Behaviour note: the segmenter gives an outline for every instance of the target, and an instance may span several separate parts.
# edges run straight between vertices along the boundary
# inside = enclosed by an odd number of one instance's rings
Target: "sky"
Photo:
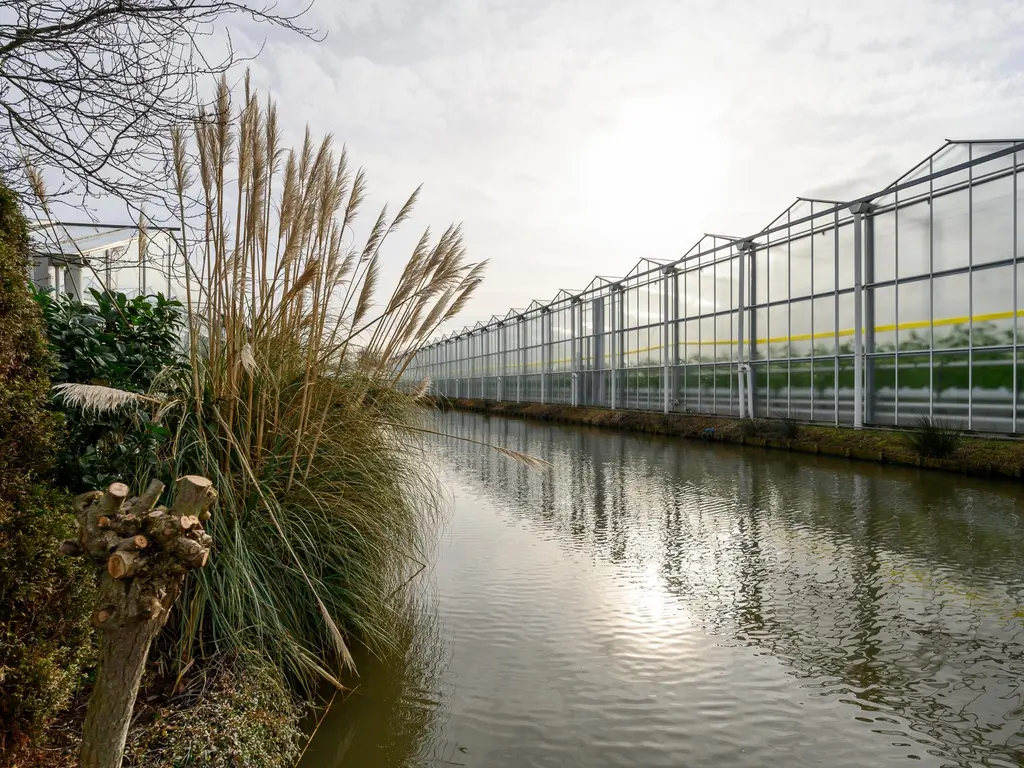
[[[327,34],[322,43],[252,25],[232,31],[237,45],[264,48],[251,66],[254,85],[277,99],[286,136],[297,144],[307,123],[315,133],[333,132],[369,174],[371,208],[389,201],[397,207],[420,182],[425,188],[414,218],[387,249],[385,278],[396,275],[424,226],[439,232],[451,222],[463,222],[470,259],[489,259],[487,280],[451,330],[588,284],[594,275],[624,276],[640,258],[678,259],[704,232],[749,236],[763,227],[799,195],[848,198],[880,189],[950,138],[1018,138],[1024,131],[1024,0],[816,0],[316,0],[304,22]]]

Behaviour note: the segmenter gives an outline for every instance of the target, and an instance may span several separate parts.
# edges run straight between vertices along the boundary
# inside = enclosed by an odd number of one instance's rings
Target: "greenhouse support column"
[[[456,337],[453,341],[453,347],[452,352],[454,360],[454,370],[455,396],[457,400],[461,396],[460,379],[464,374],[463,352],[460,338]]]
[[[452,338],[450,342],[449,358],[450,360],[450,373],[449,388],[454,387],[454,396],[458,398],[458,378],[461,373],[461,369],[459,343],[457,338]]]
[[[575,313],[576,311],[576,359],[574,363],[578,382],[576,386],[577,396],[577,406],[581,405],[584,399],[589,399],[586,394],[587,388],[583,381],[592,382],[594,377],[584,377],[584,350],[586,346],[584,338],[584,312],[582,299],[577,299]]]
[[[483,360],[483,374],[481,386],[481,390],[485,399],[489,399],[490,389],[490,379],[496,377],[494,362],[495,351],[491,336],[491,332],[489,328],[484,328],[482,332]],[[497,381],[495,385],[497,388]]]
[[[519,403],[522,399],[522,376],[525,369],[526,358],[525,347],[525,326],[523,316],[519,316],[517,322],[518,350],[517,348],[518,357],[516,393],[516,402]]]
[[[849,207],[854,216],[854,369],[853,425],[855,429],[863,429],[864,417],[864,358],[863,335],[863,272],[862,268],[863,254],[863,218],[870,208],[869,204],[861,202]]]
[[[677,396],[678,392],[677,380],[679,373],[678,369],[680,364],[679,346],[680,324],[680,310],[681,300],[679,288],[679,272],[673,267],[672,282],[672,319],[671,334],[672,366],[670,370],[670,384],[672,395],[672,400],[674,407],[678,408],[681,404]]]
[[[663,366],[662,375],[663,413],[668,414],[670,410],[670,399],[671,389],[670,385],[671,367],[671,311],[670,278],[674,271],[674,267],[666,267],[662,274],[662,348]]]
[[[743,419],[753,414],[748,413],[746,398],[746,390],[747,368],[744,362],[744,340],[746,305],[745,287],[746,281],[746,255],[748,251],[752,251],[754,246],[753,241],[740,241],[737,246],[739,266],[738,301],[738,325],[737,340],[738,372],[739,415]]]
[[[548,375],[550,368],[550,349],[551,337],[550,314],[550,309],[546,307],[541,310],[541,386],[540,403],[544,405],[547,401],[548,391]]]
[[[619,351],[618,326],[618,306],[619,300],[617,291],[613,288],[609,294],[610,330],[609,338],[610,346],[610,408],[615,409],[617,405],[618,367],[617,363]]]
[[[444,393],[447,397],[451,395],[451,380],[453,376],[452,359],[452,347],[449,339],[446,339],[443,353],[444,365]]]
[[[504,386],[505,378],[507,374],[506,347],[505,331],[503,322],[499,322],[497,326],[498,340],[498,357],[499,365],[498,390],[497,395],[499,403],[504,401]]]
[[[489,379],[491,371],[490,360],[490,347],[488,333],[486,329],[482,329],[480,333],[480,341],[478,355],[475,359],[477,363],[480,393],[480,398],[484,400],[488,400]]]
[[[875,352],[875,298],[873,289],[869,288],[864,292],[864,378],[864,422],[869,424],[875,421],[874,409],[876,397],[875,382],[875,361],[871,354]],[[875,281],[874,264],[874,218],[868,213],[863,218],[863,284],[870,287]]]
[[[599,297],[591,300],[591,345],[593,358],[591,380],[596,391],[592,391],[592,395],[588,404],[607,405],[606,397],[610,387],[605,380],[605,373],[608,368],[606,363],[605,350],[612,342],[605,340],[605,324],[604,297]]]
[[[436,395],[440,394],[438,387],[440,382],[440,378],[437,365],[439,348],[436,345],[429,350],[428,359],[428,369],[431,380],[430,386],[431,394]]]
[[[745,379],[747,398],[747,413],[749,418],[755,418],[756,414],[755,402],[757,394],[755,385],[754,368],[754,361],[758,360],[757,351],[757,339],[758,333],[757,310],[752,307],[749,311],[749,329],[747,325],[748,311],[744,310],[743,317],[744,330],[748,331],[746,344],[745,357],[747,362]],[[756,305],[759,290],[756,263],[756,247],[752,246],[749,252],[749,265],[747,275],[748,280],[747,295],[747,305]],[[767,261],[767,250],[763,256]]]
[[[616,378],[622,378],[622,391],[620,398],[623,403],[628,402],[628,379],[623,374],[626,369],[625,361],[626,347],[626,316],[625,287],[620,284],[617,286],[618,296],[616,303],[616,321],[617,338],[615,356]]]
[[[577,308],[579,301],[575,297],[571,299],[569,308],[570,320],[570,379],[571,383],[570,402],[573,408],[578,405],[577,380],[577,349],[579,342],[577,336]]]

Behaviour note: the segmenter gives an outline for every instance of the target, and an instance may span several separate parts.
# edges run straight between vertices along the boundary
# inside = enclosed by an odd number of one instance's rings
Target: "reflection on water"
[[[655,766],[872,765],[910,760],[933,765],[1019,765],[1024,763],[1024,608],[1024,543],[1017,486],[842,461],[454,414],[436,416],[447,432],[528,452],[550,461],[552,471],[531,470],[472,443],[439,439],[436,449],[456,503],[423,593],[431,608],[419,611],[402,655],[362,666],[361,690],[330,714],[304,763],[309,768],[344,766]]]
[[[450,650],[439,629],[435,602],[410,596],[394,616],[396,646],[378,657],[363,651],[354,654],[360,677],[348,682],[352,690],[327,713],[301,764],[325,768],[343,766],[402,766],[427,765],[437,751],[447,717],[448,682],[443,678]]]

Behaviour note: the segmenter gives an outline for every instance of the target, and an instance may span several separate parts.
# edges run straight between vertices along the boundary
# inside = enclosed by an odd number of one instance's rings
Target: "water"
[[[1024,764],[1024,526],[1020,525],[1024,490],[1014,485],[801,455],[535,424],[454,413],[436,417],[447,432],[528,452],[553,464],[551,471],[529,469],[479,445],[447,439],[435,446],[444,480],[455,500],[405,627],[407,643],[392,658],[364,660],[358,690],[328,713],[303,762],[303,768],[434,766],[524,767],[529,766],[873,766],[891,764],[946,766],[1018,766]]]

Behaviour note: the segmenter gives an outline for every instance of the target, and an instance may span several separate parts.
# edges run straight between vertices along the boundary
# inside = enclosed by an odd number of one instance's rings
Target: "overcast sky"
[[[464,222],[471,257],[491,259],[488,277],[458,327],[587,284],[594,274],[622,276],[642,257],[679,258],[705,231],[741,235],[756,232],[800,194],[859,195],[885,185],[949,138],[1013,138],[1024,134],[1024,2],[988,0],[630,0],[318,0],[307,20],[329,34],[323,43],[274,34],[253,66],[254,84],[275,94],[293,141],[308,122],[316,132],[333,131],[369,171],[372,203],[400,202],[420,182],[426,183],[421,204],[405,235],[387,254],[394,275],[423,225],[440,230],[452,220]]]

